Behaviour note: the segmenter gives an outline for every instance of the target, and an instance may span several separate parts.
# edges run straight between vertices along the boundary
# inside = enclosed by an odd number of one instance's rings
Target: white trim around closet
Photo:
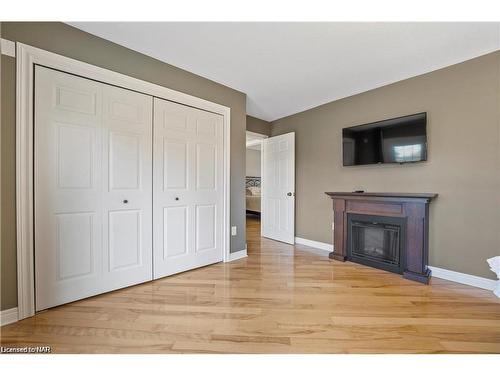
[[[18,286],[18,318],[22,319],[35,315],[34,290],[34,251],[33,194],[34,189],[33,172],[33,110],[34,66],[39,65],[143,93],[149,95],[219,114],[223,116],[224,130],[224,209],[223,232],[223,262],[231,261],[230,250],[230,108],[155,84],[59,55],[40,49],[20,43],[16,43],[17,70],[16,75],[16,206],[17,214],[17,264]]]
[[[15,49],[16,51],[15,43],[11,41],[6,39],[0,38],[0,51],[2,55],[10,56],[11,57],[15,57]]]

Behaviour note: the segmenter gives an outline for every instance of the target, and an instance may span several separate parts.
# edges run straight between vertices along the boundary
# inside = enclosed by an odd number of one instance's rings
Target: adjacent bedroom
[[[261,147],[262,139],[266,138],[266,136],[248,131],[246,133],[246,175],[245,179],[246,193],[246,211],[247,223],[250,221],[260,226],[261,210]]]

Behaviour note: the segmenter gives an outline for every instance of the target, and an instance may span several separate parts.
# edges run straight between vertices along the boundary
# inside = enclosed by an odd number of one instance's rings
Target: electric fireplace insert
[[[405,218],[359,214],[348,214],[348,233],[347,256],[348,260],[370,266],[397,273],[402,274],[404,270],[405,238],[405,234],[406,222]]]

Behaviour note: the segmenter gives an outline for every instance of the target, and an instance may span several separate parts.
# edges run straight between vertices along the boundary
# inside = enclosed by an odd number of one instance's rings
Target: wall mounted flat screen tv
[[[405,163],[418,162],[427,160],[427,139],[426,132],[427,114],[425,113],[411,115],[342,129],[343,141],[343,165],[348,166],[374,164],[397,163]]]

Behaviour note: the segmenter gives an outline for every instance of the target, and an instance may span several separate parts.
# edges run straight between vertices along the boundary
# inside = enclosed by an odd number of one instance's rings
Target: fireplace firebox
[[[357,214],[348,214],[348,232],[347,259],[351,261],[397,273],[402,274],[403,270],[405,248],[405,230],[406,224],[404,218]]]

